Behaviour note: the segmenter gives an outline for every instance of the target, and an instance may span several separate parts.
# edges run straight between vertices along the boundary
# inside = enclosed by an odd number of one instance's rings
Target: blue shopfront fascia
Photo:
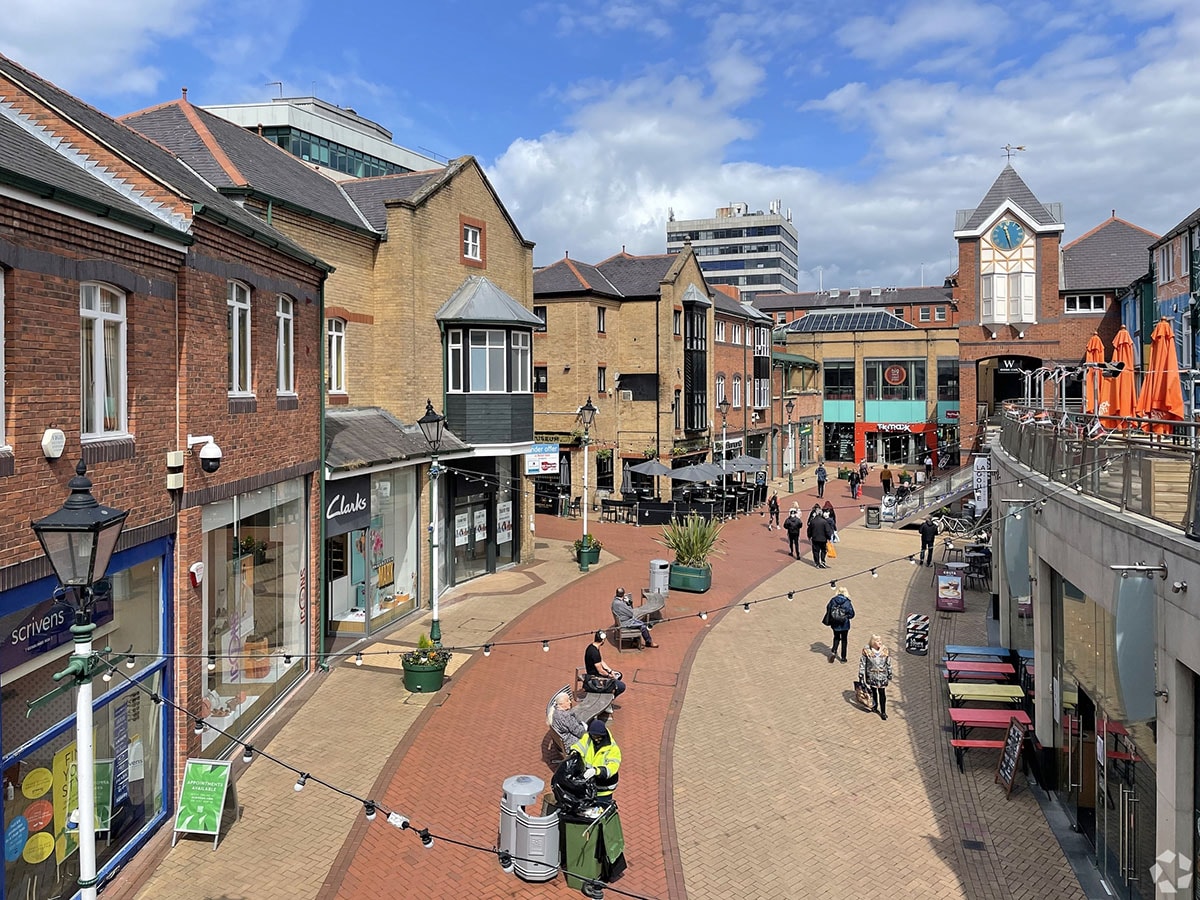
[[[120,850],[98,870],[98,881],[102,884],[144,846],[151,836],[170,819],[174,785],[167,782],[174,768],[165,762],[174,758],[174,745],[171,726],[174,716],[167,714],[161,717],[159,738],[163,762],[159,767],[162,796],[169,801],[133,835]],[[173,552],[174,536],[151,541],[114,554],[108,570],[110,574],[120,572],[156,558],[163,560],[160,570],[161,599],[159,645],[166,649],[172,621],[173,599],[171,587],[174,583]],[[51,596],[58,585],[53,575],[0,594],[0,616],[6,616],[37,605]],[[43,745],[53,741],[76,726],[73,714],[7,754],[0,763],[0,771],[5,771]],[[171,672],[166,659],[160,655],[151,665],[138,668],[132,675],[145,684],[161,671],[161,691],[164,696],[172,696],[173,688],[169,680]],[[98,710],[118,700],[129,692],[138,689],[131,681],[118,675],[110,682],[117,687],[97,693],[92,709]],[[69,644],[52,652],[65,657],[72,651]],[[6,681],[17,676],[15,670],[4,675]],[[44,665],[48,658],[44,655],[33,664]],[[0,879],[0,899],[7,894]],[[50,691],[55,685],[48,683],[45,690]],[[3,734],[0,730],[0,746],[3,746]],[[0,804],[5,801],[0,791]],[[104,642],[97,638],[97,646]],[[98,687],[107,685],[97,681]]]

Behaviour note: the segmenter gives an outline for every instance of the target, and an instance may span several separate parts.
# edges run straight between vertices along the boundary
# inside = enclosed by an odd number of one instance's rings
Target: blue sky
[[[955,266],[954,212],[980,201],[1005,162],[1004,144],[1024,145],[1013,164],[1042,201],[1064,203],[1068,241],[1116,214],[1156,233],[1164,232],[1200,205],[1190,166],[1200,150],[1200,5],[1191,0],[978,2],[974,0],[813,0],[806,2],[641,0],[545,2],[457,0],[418,4],[381,0],[330,5],[302,0],[8,0],[0,51],[115,116],[174,98],[185,85],[194,104],[265,100],[282,80],[287,95],[316,95],[376,120],[392,131],[398,144],[450,157],[471,153],[481,160],[542,265],[564,255],[595,262],[624,248],[637,253],[663,252],[668,209],[681,218],[705,217],[733,200],[764,209],[776,197],[791,211],[800,236],[801,288],[938,283]]]

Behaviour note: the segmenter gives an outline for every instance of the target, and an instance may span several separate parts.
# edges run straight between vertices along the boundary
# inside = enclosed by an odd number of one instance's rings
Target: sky
[[[272,96],[316,95],[383,124],[400,145],[441,157],[476,156],[543,266],[564,256],[595,263],[618,252],[663,253],[667,218],[704,218],[734,201],[765,210],[777,198],[791,214],[799,235],[800,290],[938,284],[955,269],[954,211],[977,206],[1007,161],[1006,145],[1014,146],[1012,164],[1041,201],[1063,203],[1067,243],[1112,215],[1161,235],[1200,206],[1193,169],[1200,152],[1200,7],[1194,0],[1030,0],[992,3],[975,0],[502,0],[361,0],[344,6],[301,0],[7,0],[0,52],[114,116],[177,98],[183,86],[196,105],[269,100]]]

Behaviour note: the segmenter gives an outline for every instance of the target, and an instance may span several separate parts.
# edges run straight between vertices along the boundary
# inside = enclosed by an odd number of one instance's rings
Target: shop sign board
[[[525,454],[525,475],[550,475],[559,473],[559,461],[560,445],[556,443],[533,443],[529,453]]]
[[[231,800],[235,812],[237,807],[236,793],[231,783],[231,762],[227,760],[216,760],[189,758],[185,764],[185,770],[178,800],[172,847],[181,833],[212,835],[214,848],[219,838],[220,827],[226,803]]]
[[[331,480],[326,484],[327,504],[325,513],[327,537],[331,537],[366,528],[370,525],[370,476],[364,475],[350,478]]]
[[[69,628],[74,622],[74,608],[67,598],[50,598],[32,607],[8,628],[0,645],[0,673],[9,671],[60,646],[74,642]],[[111,591],[93,594],[93,622],[99,627],[113,621],[113,601]]]
[[[907,423],[878,423],[876,426],[877,431],[884,432],[911,432],[911,426]]]
[[[978,511],[986,510],[989,505],[989,491],[990,459],[987,455],[975,456],[973,469],[974,508]]]
[[[961,575],[953,574],[942,574],[937,577],[937,594],[935,606],[938,611],[951,611],[960,612],[965,611],[965,603],[963,591],[963,579]]]

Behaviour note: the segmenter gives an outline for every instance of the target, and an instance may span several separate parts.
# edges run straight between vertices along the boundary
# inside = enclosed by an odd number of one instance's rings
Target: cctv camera
[[[204,472],[210,474],[216,473],[220,467],[223,455],[221,450],[214,440],[210,440],[200,449],[199,458],[201,467]]]

